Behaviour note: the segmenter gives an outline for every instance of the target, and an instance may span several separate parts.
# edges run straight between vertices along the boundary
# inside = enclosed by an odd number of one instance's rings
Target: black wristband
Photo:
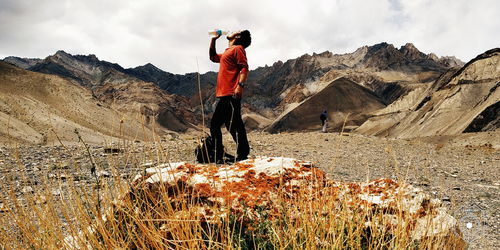
[[[238,85],[241,87],[245,87],[245,84],[243,82],[239,82]]]

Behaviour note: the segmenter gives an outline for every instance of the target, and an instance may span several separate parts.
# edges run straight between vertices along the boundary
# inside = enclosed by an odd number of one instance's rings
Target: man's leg
[[[215,145],[215,160],[218,161],[222,160],[223,156],[224,147],[223,147],[221,127],[226,121],[225,114],[227,111],[227,102],[224,98],[220,98],[217,104],[210,123],[210,129],[213,145]]]
[[[228,122],[226,123],[226,127],[232,136],[234,140],[237,144],[237,159],[242,160],[247,159],[250,150],[248,141],[246,131],[241,115],[241,100],[237,99],[231,98],[230,107],[230,116]]]

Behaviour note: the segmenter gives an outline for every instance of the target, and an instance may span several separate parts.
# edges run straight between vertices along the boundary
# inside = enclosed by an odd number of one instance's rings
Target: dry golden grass
[[[225,213],[209,221],[203,220],[192,204],[199,202],[186,197],[181,189],[165,189],[161,185],[154,193],[142,192],[128,192],[134,187],[114,170],[114,177],[107,181],[94,174],[92,185],[81,185],[70,178],[66,180],[44,178],[36,192],[19,195],[11,191],[0,200],[4,205],[4,212],[0,214],[0,249],[63,249],[67,248],[94,249],[150,248],[159,249],[357,249],[455,249],[465,247],[456,238],[430,237],[417,241],[410,237],[413,219],[402,211],[402,200],[396,198],[395,209],[391,212],[395,217],[397,222],[394,228],[394,220],[386,216],[387,211],[377,210],[364,206],[353,204],[349,196],[338,196],[334,193],[336,189],[329,189],[332,193],[313,194],[304,186],[294,199],[287,199],[284,194],[279,194],[278,205],[280,211],[279,215],[269,219],[264,212],[259,220],[249,220],[236,213]],[[54,195],[51,191],[53,187],[58,187],[62,190],[60,195]],[[4,183],[1,190],[10,190]],[[134,194],[126,199],[124,194]]]
[[[328,186],[322,187],[323,192],[313,193],[309,187],[302,187],[292,199],[283,192],[273,206],[279,209],[279,213],[271,215],[263,212],[258,219],[245,218],[244,214],[233,212],[230,207],[210,209],[214,211],[225,211],[209,220],[201,216],[195,204],[200,204],[195,195],[185,194],[186,190],[180,187],[168,188],[160,184],[153,192],[139,190],[127,179],[122,178],[116,167],[121,163],[110,158],[108,162],[114,177],[106,179],[96,174],[99,169],[87,145],[82,141],[92,165],[91,183],[77,182],[77,178],[48,178],[49,172],[40,175],[39,184],[34,192],[16,193],[9,182],[0,183],[1,190],[6,192],[0,196],[0,203],[4,205],[0,210],[0,249],[169,249],[395,249],[460,249],[465,247],[459,237],[427,237],[417,241],[411,238],[415,218],[404,213],[402,197],[396,197],[392,211],[377,209],[354,202],[350,195],[338,195],[338,189]],[[155,149],[144,153],[141,158],[156,159],[157,163],[169,162],[169,153],[158,142]],[[138,162],[125,153],[126,162]],[[125,148],[131,145],[124,142],[124,152],[136,150]],[[56,195],[53,191],[54,186],[60,190]],[[69,169],[79,169],[77,163]],[[25,174],[22,179],[29,179]]]

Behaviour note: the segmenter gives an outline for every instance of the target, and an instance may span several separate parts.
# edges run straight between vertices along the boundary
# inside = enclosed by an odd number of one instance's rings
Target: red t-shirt
[[[220,66],[217,81],[216,93],[216,97],[230,96],[234,94],[234,91],[238,83],[240,73],[248,73],[248,65],[247,60],[246,53],[242,45],[233,45],[225,50],[224,54],[218,54],[210,58],[212,62],[220,63]]]

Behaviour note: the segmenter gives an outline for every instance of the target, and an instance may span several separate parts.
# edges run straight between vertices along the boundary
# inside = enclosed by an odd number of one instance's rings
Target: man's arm
[[[239,75],[239,79],[238,83],[242,83],[246,82],[248,75],[248,71],[246,70],[242,70]]]
[[[216,36],[211,39],[211,41],[209,51],[209,56],[211,61],[217,63],[221,62],[220,61],[220,57],[216,52],[216,40],[221,36],[219,35]]]
[[[244,84],[242,83],[246,82],[248,75],[248,64],[245,49],[241,46],[239,46],[235,49],[237,65],[241,68],[238,79],[238,84],[235,89],[235,93],[234,96],[238,98],[241,98],[243,93]]]
[[[242,83],[246,82],[248,75],[248,70],[242,70],[239,75],[238,81],[238,85],[236,87],[234,95],[237,98],[241,99],[243,94],[243,88],[240,84],[240,83],[244,84]]]

